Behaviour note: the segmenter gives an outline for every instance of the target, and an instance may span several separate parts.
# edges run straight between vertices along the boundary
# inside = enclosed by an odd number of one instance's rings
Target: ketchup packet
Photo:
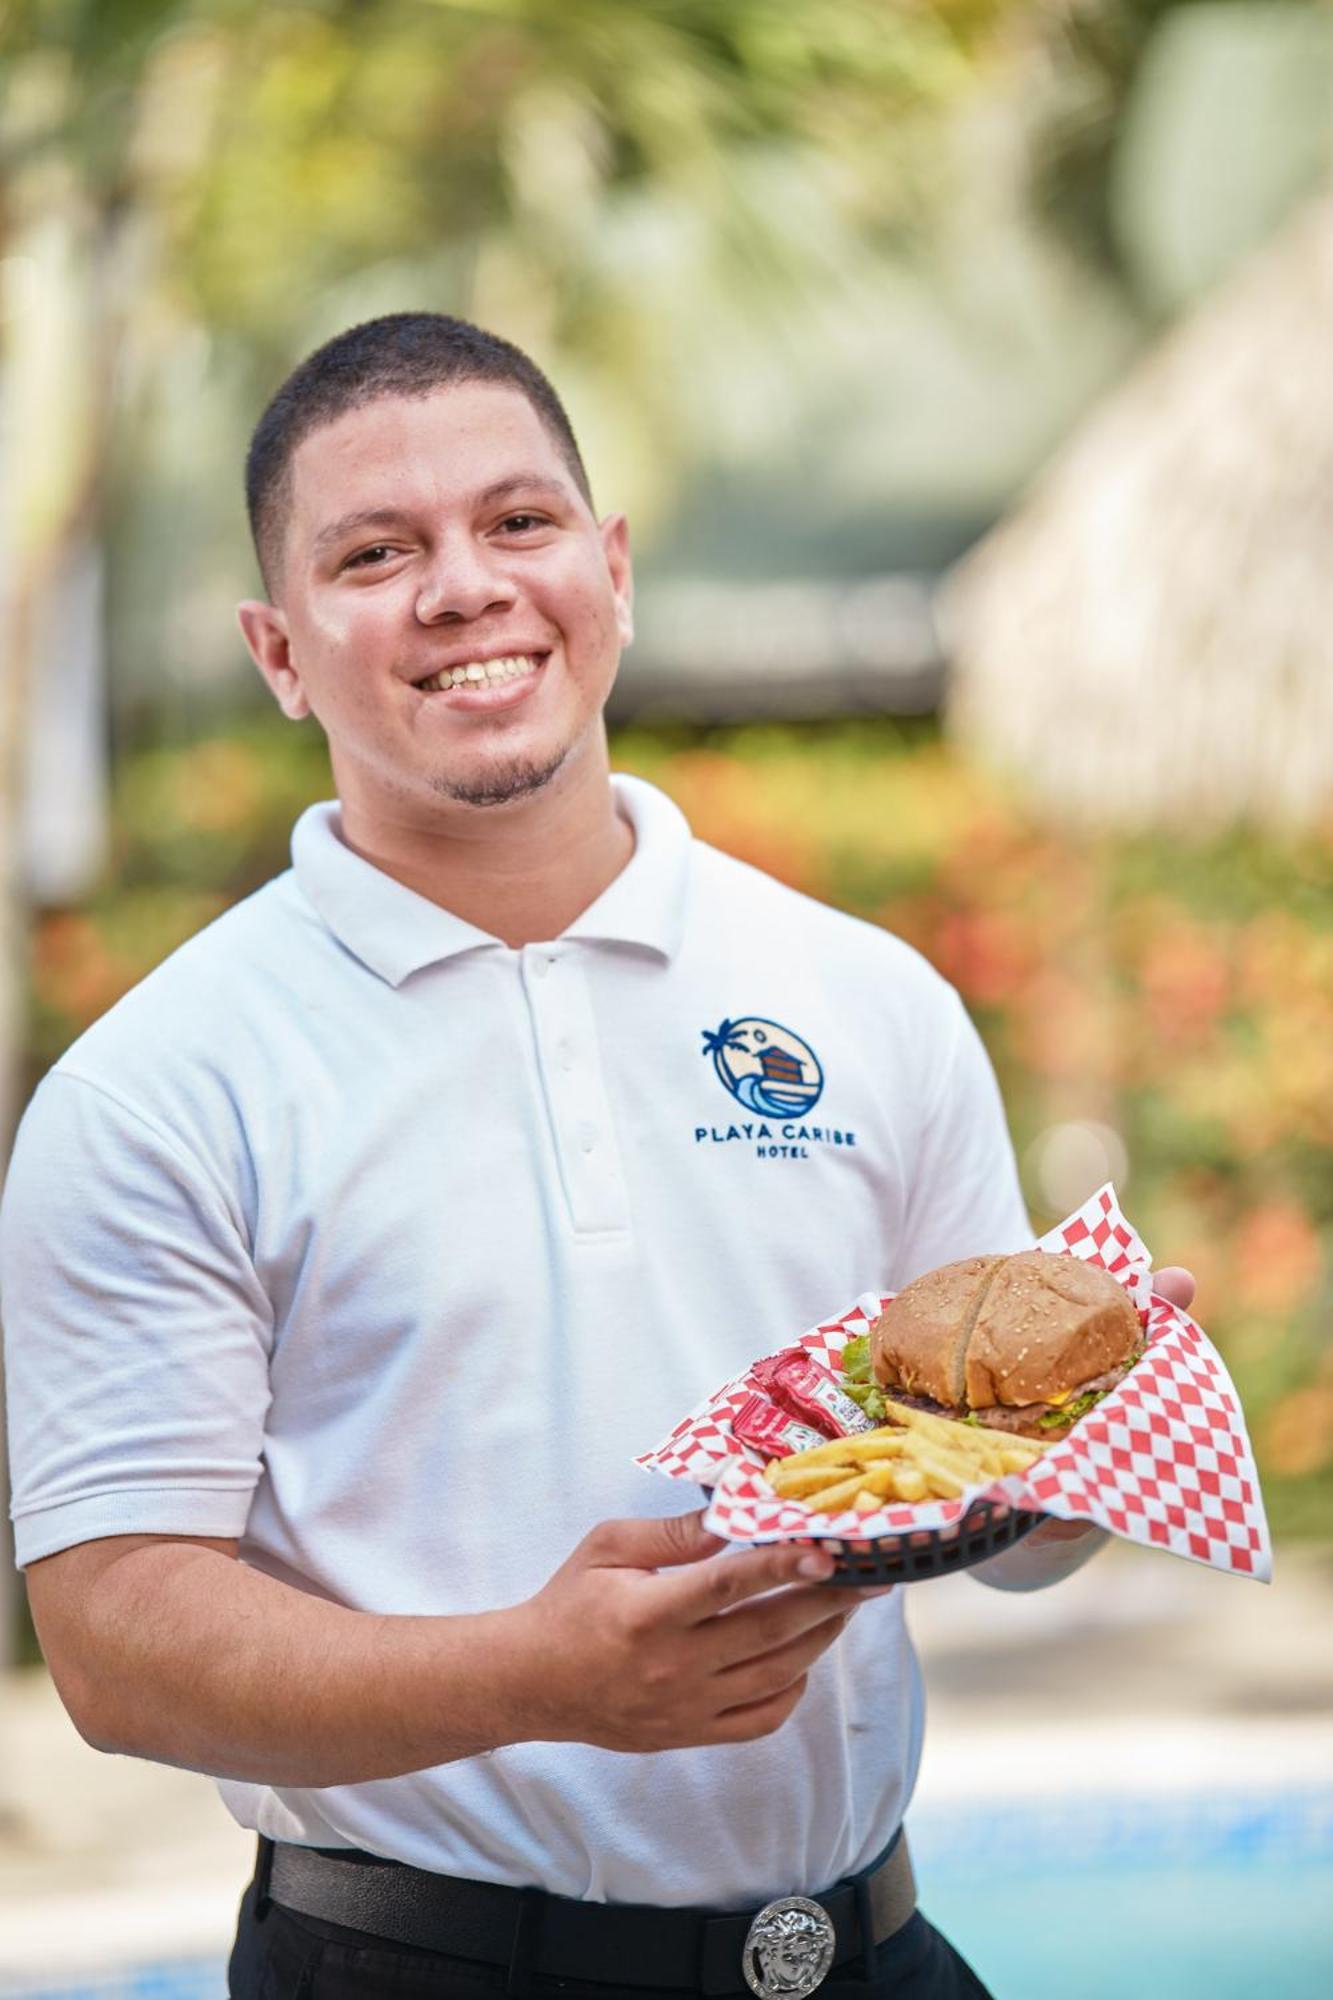
[[[827,1434],[800,1422],[764,1395],[757,1393],[748,1397],[731,1419],[732,1435],[744,1445],[769,1457],[783,1456],[805,1450],[826,1441]]]
[[[824,1439],[846,1436],[874,1428],[873,1422],[841,1388],[835,1375],[803,1347],[793,1346],[753,1364],[748,1377],[760,1390],[797,1420],[815,1428]]]

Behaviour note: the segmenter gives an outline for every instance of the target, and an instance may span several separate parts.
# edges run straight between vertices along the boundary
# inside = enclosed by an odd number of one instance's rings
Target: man
[[[517,350],[457,320],[404,314],[348,331],[302,364],[263,416],[247,465],[251,516],[267,597],[240,607],[246,643],[286,716],[315,716],[328,738],[338,800],[302,817],[292,869],[189,943],[80,1040],[44,1082],[23,1124],[5,1200],[4,1259],[18,1551],[50,1670],[82,1734],[101,1748],[206,1770],[261,1845],[230,1968],[235,1996],[742,1993],[977,1995],[979,1982],[914,1909],[901,1825],[920,1749],[921,1698],[896,1592],[870,1603],[828,1583],[828,1557],[791,1547],[724,1553],[675,1490],[630,1463],[711,1385],[875,1283],[896,1285],[945,1258],[1029,1241],[993,1078],[956,998],[907,948],[693,842],[676,808],[646,785],[610,779],[602,710],[632,624],[625,521],[595,518],[577,446],[553,390]],[[699,1058],[744,1019],[804,1091],[801,1139],[728,1099],[737,1071]],[[1075,1567],[1097,1540],[1053,1525],[991,1565],[993,1582],[1030,1588]]]

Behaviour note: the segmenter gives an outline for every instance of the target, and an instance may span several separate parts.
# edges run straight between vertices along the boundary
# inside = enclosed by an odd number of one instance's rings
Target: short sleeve
[[[1018,1172],[998,1085],[981,1039],[957,996],[950,994],[953,1025],[939,1082],[924,1117],[917,1156],[910,1174],[907,1217],[898,1281],[900,1285],[943,1263],[977,1254],[1006,1253],[1032,1248],[1035,1238],[1020,1189]]]
[[[41,1085],[20,1127],[0,1209],[0,1311],[3,1315],[15,1547],[20,1566],[89,1539],[140,1532],[239,1538],[258,1479],[268,1403],[272,1317],[249,1255],[243,1218],[219,1177],[210,1175],[166,1130],[97,1083],[57,1070]]]

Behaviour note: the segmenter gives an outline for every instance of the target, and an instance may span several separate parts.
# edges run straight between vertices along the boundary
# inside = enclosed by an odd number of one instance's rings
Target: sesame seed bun
[[[871,1329],[871,1370],[882,1386],[896,1388],[949,1406],[962,1403],[965,1391],[965,1352],[972,1325],[986,1289],[1004,1259],[997,1256],[980,1256],[943,1266],[921,1276],[900,1291]]]
[[[981,1423],[1008,1430],[1046,1434],[1054,1413],[1086,1390],[1104,1393],[1129,1368],[1142,1337],[1139,1316],[1125,1288],[1107,1270],[1070,1255],[1030,1251],[1011,1256],[970,1258],[925,1274],[898,1294],[871,1328],[871,1371],[884,1389],[926,1399],[955,1417],[973,1413]]]
[[[976,1318],[966,1352],[964,1398],[969,1408],[980,1410],[989,1405],[1029,1405],[1077,1392],[1083,1384],[1126,1361],[1142,1337],[1138,1314],[1122,1285],[1108,1272],[1073,1256],[1033,1252],[1008,1257],[996,1274]]]

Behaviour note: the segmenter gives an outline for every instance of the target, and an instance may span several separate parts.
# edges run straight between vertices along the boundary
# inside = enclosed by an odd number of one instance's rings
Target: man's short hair
[[[525,396],[552,437],[583,497],[592,505],[588,477],[569,419],[553,387],[538,367],[517,346],[466,321],[436,312],[395,313],[353,326],[318,348],[294,370],[267,406],[253,434],[246,459],[246,494],[252,537],[266,588],[272,593],[281,575],[283,542],[290,513],[293,453],[308,435],[351,410],[386,396],[425,397],[441,387],[480,382],[512,387]]]

